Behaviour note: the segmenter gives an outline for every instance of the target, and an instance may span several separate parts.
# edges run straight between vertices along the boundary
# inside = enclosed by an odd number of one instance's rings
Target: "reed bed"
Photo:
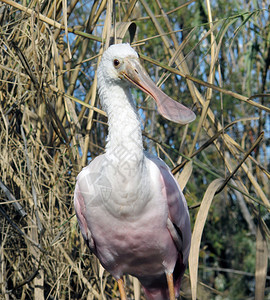
[[[193,234],[189,266],[184,277],[181,291],[182,299],[269,299],[268,251],[269,239],[269,194],[270,137],[269,78],[270,53],[269,36],[269,12],[264,0],[261,5],[243,1],[238,6],[233,2],[189,1],[185,2],[133,0],[129,1],[23,1],[1,0],[0,5],[0,223],[1,228],[0,269],[0,299],[117,299],[119,295],[115,281],[99,264],[96,258],[88,250],[79,231],[73,205],[73,194],[76,176],[87,163],[104,151],[107,131],[106,115],[100,106],[96,86],[96,70],[101,54],[113,39],[131,42],[135,46],[147,70],[168,95],[193,109],[197,115],[196,121],[188,126],[180,126],[168,122],[158,115],[152,101],[136,90],[134,94],[143,123],[144,144],[146,149],[164,159],[171,167],[188,201],[193,229]],[[125,282],[129,299],[145,299],[137,280],[126,275]]]

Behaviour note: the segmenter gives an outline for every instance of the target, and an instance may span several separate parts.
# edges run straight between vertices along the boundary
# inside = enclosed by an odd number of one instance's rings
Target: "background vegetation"
[[[64,0],[24,1],[1,0],[0,5],[0,119],[0,296],[4,299],[110,299],[119,297],[114,279],[100,267],[98,261],[89,251],[82,240],[74,213],[73,196],[76,174],[92,159],[103,152],[107,132],[106,117],[100,106],[96,90],[95,71],[103,50],[108,44],[113,21],[129,23],[119,25],[117,35],[122,36],[129,26],[134,33],[134,22],[137,26],[134,42],[144,65],[154,80],[173,98],[192,108],[197,114],[197,120],[188,126],[180,126],[169,122],[157,114],[153,101],[137,90],[133,91],[143,123],[145,149],[162,157],[173,169],[187,199],[193,228],[193,236],[189,267],[186,272],[181,293],[185,299],[270,299],[270,278],[268,274],[269,210],[270,120],[269,116],[270,17],[267,1],[201,0],[182,1],[170,0],[120,0],[115,2],[102,0]],[[144,299],[136,280],[126,276],[127,293],[131,299]],[[124,40],[129,40],[129,33]]]

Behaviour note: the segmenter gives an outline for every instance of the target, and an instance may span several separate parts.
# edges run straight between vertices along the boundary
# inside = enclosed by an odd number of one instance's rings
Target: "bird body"
[[[98,69],[98,86],[101,103],[108,116],[109,131],[105,153],[97,157],[78,174],[74,197],[75,209],[82,234],[89,247],[99,259],[104,268],[108,271],[118,280],[125,274],[130,274],[138,278],[142,284],[148,298],[155,300],[169,299],[166,274],[174,274],[174,282],[175,296],[179,291],[181,278],[184,272],[188,257],[191,237],[189,215],[186,201],[178,185],[166,164],[160,159],[144,151],[143,146],[140,120],[130,92],[130,81],[135,79],[134,84],[148,92],[152,89],[151,96],[156,92],[153,87],[141,86],[141,81],[136,77],[139,72],[138,57],[136,52],[127,44],[119,44],[110,47],[104,54]],[[159,112],[171,119],[180,117],[162,107],[162,103],[158,103]],[[184,117],[184,121],[195,118],[191,115]],[[132,64],[134,74],[128,69]],[[166,98],[164,101],[173,101]],[[184,112],[186,108],[180,107]]]

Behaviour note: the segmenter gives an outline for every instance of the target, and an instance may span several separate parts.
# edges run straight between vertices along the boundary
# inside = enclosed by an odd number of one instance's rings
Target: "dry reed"
[[[78,1],[23,1],[1,0],[0,5],[0,196],[1,231],[0,267],[0,295],[5,299],[113,299],[119,296],[114,279],[101,268],[97,260],[87,249],[79,232],[73,206],[73,194],[76,175],[87,162],[103,152],[107,130],[106,116],[99,104],[96,88],[95,71],[104,47],[109,44],[109,38],[115,34],[110,30],[113,19],[113,1],[100,0],[82,3]],[[120,23],[116,33],[121,41],[130,27],[133,34],[135,20],[139,30],[134,41],[144,61],[154,75],[169,74],[165,79],[174,98],[178,97],[179,86],[184,89],[183,98],[186,105],[193,106],[197,113],[196,125],[180,128],[170,124],[171,129],[164,129],[164,121],[157,117],[148,101],[142,104],[144,110],[146,148],[155,145],[157,153],[169,161],[180,184],[187,196],[194,227],[189,268],[183,281],[182,296],[186,298],[199,299],[226,295],[198,275],[201,256],[204,252],[201,241],[204,228],[214,202],[227,202],[231,194],[239,204],[241,214],[248,227],[256,248],[255,285],[254,296],[258,299],[264,299],[268,256],[267,245],[269,234],[267,214],[270,208],[269,197],[269,145],[263,137],[263,129],[269,135],[269,129],[263,120],[270,111],[267,101],[267,68],[264,88],[253,88],[254,93],[245,93],[246,88],[238,89],[223,82],[222,69],[220,62],[229,29],[234,26],[234,36],[227,50],[231,57],[230,64],[235,64],[233,49],[237,36],[257,14],[264,14],[263,10],[240,14],[218,21],[213,18],[210,0],[205,1],[206,22],[183,32],[182,44],[172,21],[190,9],[195,1],[190,1],[178,7],[168,7],[168,1],[155,1],[151,5],[145,0],[128,2],[116,1],[117,13],[114,18],[128,23]],[[132,299],[144,299],[137,281],[130,277],[125,277],[128,294]],[[223,105],[225,96],[233,99],[241,113],[224,114]],[[194,64],[192,56],[200,51],[200,58],[207,64],[202,77],[198,59]],[[200,185],[201,192],[197,193],[192,190],[192,184],[198,184],[196,173],[204,183]],[[239,125],[249,129],[238,136]],[[257,71],[264,68],[257,61]],[[154,49],[158,40],[161,49]],[[150,31],[140,34],[146,27]],[[244,77],[247,86],[249,77]],[[174,138],[180,134],[183,139]]]

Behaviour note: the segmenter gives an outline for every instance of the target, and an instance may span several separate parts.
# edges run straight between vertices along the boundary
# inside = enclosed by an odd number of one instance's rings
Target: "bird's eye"
[[[118,59],[114,59],[113,63],[115,68],[119,68],[120,66],[120,61]]]

